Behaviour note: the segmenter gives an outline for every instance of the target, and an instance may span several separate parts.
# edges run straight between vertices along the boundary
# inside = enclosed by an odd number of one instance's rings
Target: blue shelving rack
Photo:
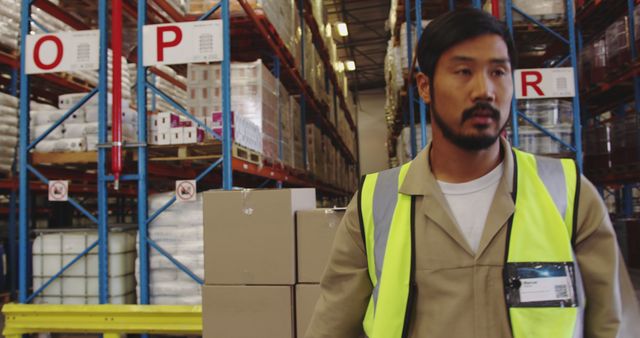
[[[138,133],[140,145],[138,151],[138,170],[139,174],[138,187],[138,213],[140,278],[139,287],[141,304],[149,304],[149,252],[151,247],[164,256],[196,282],[201,285],[205,282],[187,267],[176,259],[169,253],[148,237],[148,226],[163,212],[177,201],[175,196],[153,214],[148,217],[147,156],[146,146],[147,130],[147,118],[146,95],[147,89],[166,101],[174,107],[178,112],[187,117],[222,142],[223,151],[222,158],[216,161],[194,179],[199,182],[218,166],[222,165],[223,179],[223,189],[229,190],[233,187],[231,149],[232,145],[231,134],[231,86],[230,75],[231,58],[229,0],[220,0],[220,2],[197,20],[206,20],[214,13],[220,9],[223,29],[223,59],[221,65],[223,125],[222,135],[217,134],[176,102],[152,83],[147,80],[147,70],[139,60],[143,60],[144,48],[137,48],[137,97],[139,118]],[[137,18],[138,45],[143,46],[143,27],[146,22],[146,1],[138,1]]]
[[[20,133],[18,157],[19,182],[18,275],[18,302],[29,303],[76,262],[89,252],[98,247],[99,267],[99,301],[102,305],[108,302],[108,226],[107,222],[108,208],[107,202],[108,184],[114,180],[114,176],[107,174],[106,162],[107,148],[107,108],[108,30],[107,21],[108,13],[107,0],[98,0],[98,23],[100,34],[100,47],[99,86],[92,90],[44,133],[30,143],[29,116],[29,77],[25,72],[25,58],[26,42],[23,38],[21,42],[20,75]],[[29,236],[29,172],[45,184],[50,181],[29,162],[29,153],[33,148],[78,109],[95,95],[98,96],[99,139],[97,169],[98,191],[98,215],[93,215],[75,199],[69,197],[69,203],[92,221],[98,225],[98,240],[77,256],[32,294],[28,294],[29,278],[27,268],[31,258],[28,254]],[[123,175],[121,180],[138,182],[138,221],[140,240],[140,303],[149,304],[148,281],[148,256],[150,247],[158,251],[172,261],[175,265],[201,284],[202,280],[147,237],[147,227],[159,214],[171,206],[175,201],[175,197],[153,215],[148,216],[147,199],[148,195],[147,144],[146,92],[148,88],[223,142],[223,157],[211,165],[194,179],[198,181],[222,164],[223,189],[231,189],[233,184],[231,156],[230,89],[230,37],[229,0],[222,1],[199,19],[207,19],[214,12],[220,9],[223,26],[223,52],[222,71],[223,131],[222,135],[217,135],[168,96],[146,80],[147,69],[141,65],[144,50],[138,47],[137,92],[139,121],[138,128],[138,143],[134,145],[138,152],[138,165],[136,174]],[[21,36],[26,36],[30,33],[32,0],[23,0],[21,12]],[[142,45],[142,27],[146,21],[147,1],[138,1],[137,9],[138,21],[138,44]]]
[[[70,197],[68,202],[97,225],[100,236],[98,240],[90,245],[86,250],[66,265],[40,288],[33,293],[29,295],[27,289],[29,276],[27,270],[30,258],[28,254],[29,236],[29,173],[35,176],[44,183],[48,185],[49,180],[32,165],[29,160],[31,150],[72,114],[91,98],[98,94],[99,115],[99,143],[105,143],[107,133],[107,61],[107,0],[98,0],[98,18],[100,33],[100,49],[99,86],[90,91],[82,100],[76,104],[46,131],[31,143],[29,122],[30,118],[30,95],[29,76],[25,73],[26,57],[26,36],[30,34],[32,0],[23,0],[21,8],[21,20],[20,24],[21,40],[20,51],[20,96],[18,168],[19,172],[19,188],[18,275],[18,302],[23,303],[29,303],[57,278],[88,252],[98,247],[99,257],[99,301],[103,304],[108,301],[107,250],[108,241],[107,234],[107,188],[108,178],[106,174],[106,148],[100,148],[98,152],[98,216],[93,215],[76,200]]]

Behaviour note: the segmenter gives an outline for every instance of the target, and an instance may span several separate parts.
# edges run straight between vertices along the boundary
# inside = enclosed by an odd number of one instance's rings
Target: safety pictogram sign
[[[176,197],[177,201],[181,202],[196,201],[196,191],[197,193],[196,184],[196,180],[180,180],[176,182]]]
[[[48,194],[48,201],[68,201],[68,189],[69,181],[63,180],[58,180],[56,181],[49,181]]]

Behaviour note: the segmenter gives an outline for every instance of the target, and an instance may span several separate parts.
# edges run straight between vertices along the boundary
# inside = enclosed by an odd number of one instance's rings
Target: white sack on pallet
[[[5,147],[6,146],[0,146],[0,158],[13,158],[16,152],[16,148],[14,145],[13,147],[9,146]]]
[[[0,106],[5,106],[17,108],[19,104],[19,100],[17,97],[4,93],[0,92]]]
[[[176,227],[174,222],[174,226],[150,227],[149,230],[149,237],[154,240],[166,240],[185,241],[196,240],[203,237],[203,232],[202,226],[194,226]]]
[[[59,108],[52,105],[40,103],[34,101],[30,101],[30,110],[56,110]]]
[[[201,296],[185,296],[179,295],[181,296],[150,296],[150,304],[174,305],[194,305],[201,304]]]
[[[31,129],[31,141],[32,141],[44,134],[54,123],[49,123],[51,124],[38,125]],[[64,138],[64,126],[60,125],[48,134],[45,139],[50,140],[58,140]]]
[[[44,139],[35,147],[37,152],[78,152],[85,151],[86,149],[84,138],[75,138],[71,139],[50,140]]]
[[[196,283],[177,283],[173,282],[165,283],[159,282],[161,283],[151,283],[149,286],[150,294],[154,296],[167,296],[185,294],[199,294],[201,286]]]
[[[175,282],[178,278],[178,273],[177,269],[158,269],[154,270],[150,270],[150,278],[148,279],[158,282]]]
[[[56,109],[54,110],[30,110],[31,121],[36,125],[40,125],[51,124],[56,122],[64,115],[69,111]],[[65,125],[72,124],[79,124],[85,122],[84,113],[81,111],[76,111],[67,118],[64,122]]]
[[[12,169],[12,164],[4,163],[0,163],[0,171],[5,172],[10,172]]]
[[[0,124],[5,125],[9,125],[13,126],[18,127],[19,122],[17,116],[4,115],[0,115]]]
[[[0,135],[18,135],[18,128],[14,125],[4,124],[0,123]]]
[[[0,116],[5,115],[17,116],[18,114],[18,108],[15,107],[5,106],[0,105]]]
[[[177,281],[182,282],[193,281],[193,279],[188,275],[183,272],[179,272],[177,276]],[[192,269],[191,270],[192,272],[199,277],[199,278],[204,279],[204,266]]]
[[[183,255],[202,255],[204,251],[204,245],[203,240],[199,239],[200,240],[189,240],[182,242],[180,246],[178,246],[178,254]]]
[[[150,227],[174,227],[182,229],[187,227],[196,226],[201,228],[203,223],[203,216],[201,210],[197,212],[181,210],[167,210],[162,213],[151,223]],[[177,204],[181,206],[186,203],[179,203],[177,202],[173,205]]]
[[[138,115],[137,111],[130,109],[127,104],[123,104],[122,111],[122,118],[123,124],[133,123],[137,124],[138,119]],[[98,115],[99,111],[97,106],[89,106],[84,108],[86,122],[98,122]],[[110,104],[107,108],[107,119],[110,124],[112,121],[112,108]]]
[[[18,137],[15,135],[1,135],[0,133],[0,147],[15,147],[18,142]]]

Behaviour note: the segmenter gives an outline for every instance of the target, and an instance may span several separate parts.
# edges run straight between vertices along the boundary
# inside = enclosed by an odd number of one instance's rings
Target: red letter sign
[[[524,71],[521,73],[522,79],[522,92],[524,97],[527,97],[528,95],[527,87],[530,86],[534,89],[537,94],[544,97],[544,94],[538,85],[542,82],[542,74],[537,71]],[[531,75],[535,77],[534,81],[529,81],[527,77]]]
[[[36,41],[34,51],[34,61],[36,66],[44,70],[50,70],[54,68],[59,65],[62,59],[64,52],[62,41],[56,36],[49,35],[43,37]],[[56,46],[57,53],[55,58],[53,62],[49,64],[44,64],[40,58],[40,50],[43,43],[49,41],[53,42]]]
[[[177,26],[161,26],[157,28],[157,58],[160,62],[164,61],[164,48],[177,46],[182,40],[182,33],[181,29]],[[175,38],[170,41],[164,41],[164,33],[169,31],[175,33]]]

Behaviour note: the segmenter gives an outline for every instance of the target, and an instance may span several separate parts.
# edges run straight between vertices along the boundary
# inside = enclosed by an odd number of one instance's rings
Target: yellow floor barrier
[[[116,338],[123,334],[147,333],[152,334],[202,335],[202,307],[187,305],[47,305],[21,304],[5,304],[2,309],[5,319],[5,326],[3,332],[4,337],[17,338],[23,334],[38,333],[101,333],[106,338]]]

